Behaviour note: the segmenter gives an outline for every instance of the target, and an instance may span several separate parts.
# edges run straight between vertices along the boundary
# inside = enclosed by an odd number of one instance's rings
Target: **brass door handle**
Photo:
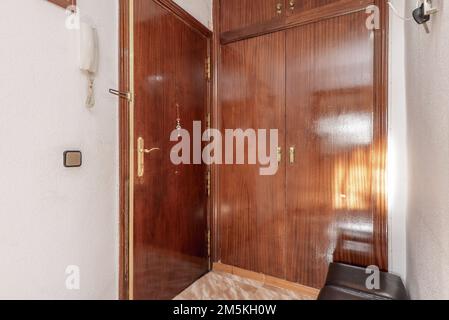
[[[161,149],[159,148],[153,148],[151,149],[143,149],[142,152],[146,154],[149,154],[154,151],[158,151]]]
[[[281,163],[282,161],[282,149],[283,148],[279,147],[277,149],[277,159],[278,163]]]
[[[296,152],[295,147],[290,147],[290,164],[294,164],[295,162],[295,154]]]
[[[145,172],[145,154],[149,154],[155,151],[160,151],[160,148],[157,148],[145,149],[144,139],[141,137],[139,137],[137,142],[138,160],[138,164],[137,173],[138,177],[143,177]]]

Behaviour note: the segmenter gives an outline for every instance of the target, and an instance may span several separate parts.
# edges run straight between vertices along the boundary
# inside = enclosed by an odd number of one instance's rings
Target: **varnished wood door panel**
[[[296,158],[293,164],[287,163],[287,280],[318,288],[324,284],[328,263],[333,260],[361,266],[376,265],[384,269],[386,261],[378,261],[376,252],[385,249],[377,247],[374,236],[384,230],[378,230],[373,217],[376,213],[373,203],[372,186],[373,175],[384,168],[377,168],[374,161],[378,155],[374,154],[374,138],[373,119],[379,116],[375,111],[374,61],[374,41],[365,25],[366,13],[359,12],[308,25],[287,31],[287,148],[296,147]]]
[[[170,142],[170,133],[176,128],[179,113],[182,127],[192,133],[192,121],[204,121],[207,108],[207,83],[204,73],[204,62],[207,55],[207,39],[193,30],[167,10],[150,0],[134,0],[134,37],[135,129],[135,141],[139,137],[145,138],[145,148],[160,148],[161,150],[145,155],[145,177],[134,176],[134,257],[133,261],[134,279],[134,299],[170,299],[174,297],[208,270],[207,247],[206,235],[207,231],[207,198],[204,181],[207,168],[203,165],[185,165],[175,166],[170,159],[170,151],[175,142]]]
[[[64,8],[68,8],[70,6],[75,6],[76,4],[76,0],[48,0],[48,1],[60,6]]]
[[[219,242],[222,263],[235,266],[253,271],[284,278],[285,274],[285,167],[282,162],[275,176],[260,176],[258,165],[222,165],[219,169]],[[220,93],[221,129],[279,129],[279,143],[284,151],[285,125],[285,33],[276,33],[265,36],[243,41],[222,47],[220,81],[219,89]]]
[[[261,23],[270,21],[274,19],[280,18],[285,15],[285,0],[220,0],[220,14],[221,32],[224,32],[241,28]],[[281,7],[281,11],[279,14],[277,7],[279,4]]]
[[[287,12],[292,13],[303,13],[306,11],[322,7],[323,6],[328,5],[333,3],[344,2],[348,2],[348,0],[287,0],[289,4],[289,6]],[[293,3],[293,8],[291,7],[291,3]]]

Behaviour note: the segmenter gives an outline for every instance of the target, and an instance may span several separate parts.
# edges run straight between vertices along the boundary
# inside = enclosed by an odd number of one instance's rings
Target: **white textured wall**
[[[117,99],[107,93],[108,87],[117,87],[117,49],[117,0],[78,0],[83,15],[89,16],[97,25],[100,39],[100,68],[96,83],[97,105],[92,111],[85,108],[86,80],[78,69],[78,48],[75,32],[64,29],[65,10],[42,0],[0,0],[0,255],[0,298],[104,299],[117,297],[118,239],[118,157],[117,144],[118,120]],[[84,166],[79,169],[64,169],[61,154],[68,149],[81,149],[84,156]],[[81,269],[81,291],[68,291],[65,287],[65,269],[67,265],[78,265]]]
[[[173,0],[182,7],[193,16],[203,24],[211,30],[213,29],[212,16],[212,0]]]
[[[407,202],[407,137],[405,84],[404,41],[404,22],[390,10],[390,22],[389,45],[390,50],[389,69],[389,137],[388,164],[388,192],[389,214],[389,268],[390,272],[400,275],[405,282],[406,276],[406,224]],[[403,17],[405,14],[405,5],[404,0],[392,0],[391,2]]]
[[[414,299],[449,299],[449,35],[449,2],[445,0],[434,1],[441,11],[432,20],[430,27],[431,31],[428,35],[421,26],[407,22],[406,29],[407,112],[409,169],[409,199],[407,229],[407,261],[408,287]],[[406,1],[409,13],[415,1]]]

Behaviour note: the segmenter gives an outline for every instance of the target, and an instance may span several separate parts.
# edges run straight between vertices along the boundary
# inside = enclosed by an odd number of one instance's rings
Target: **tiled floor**
[[[174,299],[177,300],[312,300],[313,298],[295,291],[279,288],[256,281],[239,277],[234,275],[214,271],[209,273],[200,279]]]

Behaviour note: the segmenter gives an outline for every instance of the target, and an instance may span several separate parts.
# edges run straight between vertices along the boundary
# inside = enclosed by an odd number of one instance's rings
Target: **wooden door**
[[[219,167],[219,235],[220,259],[222,263],[278,277],[285,278],[285,246],[284,242],[285,232],[285,167],[282,161],[276,174],[272,176],[260,176],[259,165],[223,165]],[[226,129],[279,129],[279,146],[284,150],[285,140],[285,34],[280,32],[223,46],[221,55],[220,92],[221,125],[222,131]]]
[[[384,226],[376,223],[377,212],[375,205],[377,193],[383,198],[383,186],[375,178],[385,174],[379,160],[385,155],[374,152],[383,148],[376,148],[374,123],[380,116],[375,106],[375,61],[374,38],[366,26],[366,13],[358,12],[293,29],[287,31],[287,148],[295,148],[295,160],[287,163],[287,280],[318,288],[323,285],[329,262],[334,261],[363,266],[376,265],[382,269],[386,268],[386,248],[379,246],[376,237],[386,237]]]
[[[134,147],[135,160],[134,167],[138,166],[137,138],[144,138],[146,149],[157,148],[161,149],[144,155],[145,169],[143,177],[134,176],[134,215],[133,228],[132,283],[134,299],[171,299],[208,271],[207,234],[207,197],[205,183],[206,169],[205,165],[174,165],[170,159],[171,149],[176,142],[170,142],[170,134],[176,128],[179,117],[181,126],[192,134],[193,121],[205,121],[207,106],[207,81],[205,77],[205,62],[208,52],[208,43],[206,38],[196,32],[154,1],[146,0],[134,0],[134,58],[135,114]]]
[[[278,19],[284,16],[286,7],[285,0],[220,0],[220,20],[221,32],[225,32],[263,23]]]

